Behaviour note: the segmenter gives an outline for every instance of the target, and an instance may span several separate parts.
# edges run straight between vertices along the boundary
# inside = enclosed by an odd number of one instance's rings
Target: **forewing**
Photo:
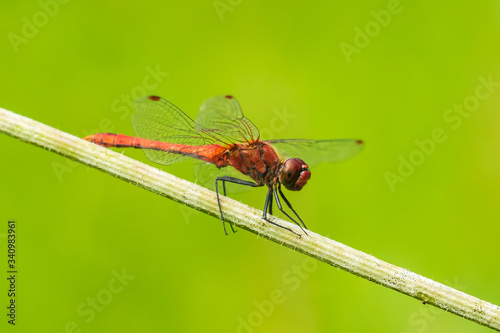
[[[150,140],[192,145],[196,145],[213,144],[215,140],[211,137],[202,131],[197,131],[194,121],[182,111],[170,102],[162,98],[154,96],[140,98],[137,102],[137,112],[132,117],[132,123],[137,137]],[[147,157],[153,162],[166,165],[181,161],[187,158],[186,156],[150,149],[143,149]]]
[[[347,139],[333,140],[320,140],[298,139],[284,139],[282,140],[268,140],[267,142],[271,143],[273,147],[275,147],[281,157],[298,158],[302,159],[310,168],[324,162],[333,163],[341,162],[351,158],[358,154],[363,148],[363,142],[360,140]]]
[[[214,97],[207,100],[201,105],[196,121],[197,129],[211,135],[218,140],[226,144],[236,143],[238,144],[254,142],[259,139],[259,132],[256,126],[247,118],[243,114],[237,99],[232,96],[227,95]]]

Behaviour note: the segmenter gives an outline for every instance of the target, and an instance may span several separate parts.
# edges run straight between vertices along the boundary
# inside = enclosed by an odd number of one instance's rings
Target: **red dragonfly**
[[[232,95],[213,97],[204,102],[195,121],[170,102],[158,96],[143,97],[137,101],[137,112],[131,119],[137,137],[108,133],[100,133],[86,137],[86,140],[105,147],[131,147],[143,149],[147,157],[153,162],[165,165],[169,165],[191,157],[215,165],[216,169],[225,168],[226,174],[215,178],[215,186],[219,209],[225,233],[227,234],[220,202],[218,185],[221,181],[224,197],[226,193],[226,182],[253,187],[260,187],[266,185],[268,189],[263,212],[263,219],[272,224],[278,225],[267,218],[267,214],[272,214],[273,197],[279,210],[306,233],[302,227],[307,228],[282,191],[281,185],[292,191],[300,191],[311,177],[309,168],[323,162],[341,162],[354,156],[362,150],[364,143],[360,140],[347,139],[341,140],[316,140],[302,139],[260,140],[259,130],[242,112],[238,102]],[[301,223],[301,225],[283,209],[280,197]],[[249,181],[234,177],[235,173],[241,176],[248,176]],[[291,229],[277,225],[294,233]],[[304,162],[299,156],[305,159],[309,162]],[[231,231],[235,232],[231,223]]]

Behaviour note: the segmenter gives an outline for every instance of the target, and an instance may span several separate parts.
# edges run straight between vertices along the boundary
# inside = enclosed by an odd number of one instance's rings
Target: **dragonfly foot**
[[[269,223],[279,227],[283,229],[285,229],[300,237],[301,239],[301,234],[299,234],[295,232],[291,229],[280,225],[276,223],[271,221],[265,217],[263,217],[264,220]]]
[[[223,224],[224,232],[226,236],[230,235],[228,234],[225,226],[225,221],[223,217],[221,217]],[[235,233],[238,231],[233,228],[233,224],[228,222],[230,226],[233,233]]]

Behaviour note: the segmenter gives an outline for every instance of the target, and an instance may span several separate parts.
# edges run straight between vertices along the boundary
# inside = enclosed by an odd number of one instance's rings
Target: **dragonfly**
[[[301,236],[295,232],[270,220],[267,215],[272,215],[273,199],[280,211],[306,234],[307,227],[284,194],[281,186],[290,191],[300,191],[311,178],[310,168],[324,162],[341,162],[358,154],[363,148],[363,141],[358,139],[317,140],[307,139],[279,139],[261,140],[258,128],[244,115],[236,98],[230,95],[223,95],[208,99],[202,105],[195,121],[172,103],[158,96],[147,96],[137,100],[137,113],[131,117],[136,136],[108,133],[99,133],[85,137],[84,139],[104,147],[113,147],[117,148],[130,147],[142,149],[151,161],[163,165],[169,165],[189,159],[196,159],[214,170],[225,171],[222,175],[215,177],[215,188],[219,211],[225,234],[227,234],[218,185],[222,184],[223,195],[226,196],[226,183],[254,187],[268,186],[262,217],[265,221]],[[281,198],[292,213],[295,219],[283,208]],[[231,222],[231,230],[235,232]]]

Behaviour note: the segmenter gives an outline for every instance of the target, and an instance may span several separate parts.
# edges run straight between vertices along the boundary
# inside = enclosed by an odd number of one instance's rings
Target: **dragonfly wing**
[[[202,132],[196,130],[196,125],[192,119],[172,103],[162,98],[154,96],[149,96],[137,100],[137,112],[132,117],[132,123],[137,137],[155,141],[193,145],[213,144],[215,140],[211,137]],[[143,149],[147,157],[152,161],[160,164],[167,165],[181,161],[187,158],[186,156],[153,149]]]
[[[363,142],[360,140],[347,139],[333,140],[320,140],[298,139],[283,139],[281,140],[270,140],[266,141],[274,147],[282,157],[299,158],[306,162],[309,167],[314,167],[323,162],[334,163],[341,162],[351,158],[358,154],[363,148]]]
[[[212,164],[200,161],[200,162],[195,164],[194,171],[195,176],[197,184],[209,189],[215,192],[215,181],[217,177],[228,176],[245,180],[249,181],[253,181],[251,178],[243,174],[234,168],[230,167],[225,167],[218,169]],[[232,183],[226,183],[226,188],[227,194],[243,193],[244,192],[249,191],[252,187],[240,185]],[[219,193],[223,194],[222,188],[219,188]],[[221,186],[221,183],[218,184]]]
[[[207,100],[201,105],[197,118],[196,117],[197,130],[203,131],[212,135],[218,140],[226,144],[236,143],[240,144],[253,142],[259,139],[259,132],[256,126],[247,118],[243,114],[237,99],[232,96],[227,95],[214,97]]]

